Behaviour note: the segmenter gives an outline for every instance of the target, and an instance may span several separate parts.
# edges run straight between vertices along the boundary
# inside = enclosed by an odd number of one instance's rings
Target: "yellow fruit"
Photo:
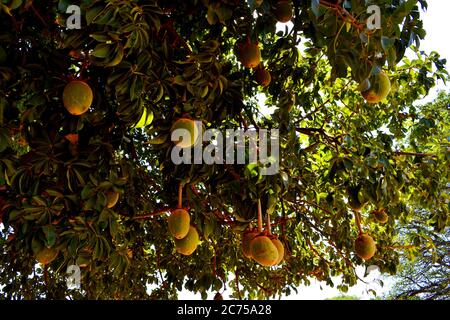
[[[274,5],[273,9],[273,13],[276,18],[278,22],[284,23],[288,22],[292,19],[293,15],[293,8],[290,2],[288,1],[281,1]]]
[[[250,245],[252,240],[258,235],[257,231],[246,231],[248,232],[244,232],[242,236],[242,250],[245,257],[250,259],[252,258],[251,249]]]
[[[278,259],[278,252],[277,248],[268,237],[264,236],[257,236],[252,240],[250,245],[251,251],[252,256],[255,261],[264,266],[273,266]]]
[[[389,93],[391,88],[391,84],[388,76],[383,72],[381,72],[375,75],[374,75],[369,78],[369,88],[361,92],[361,93],[365,100],[369,103],[379,103],[387,97]]]
[[[376,245],[373,239],[370,235],[366,234],[362,234],[358,236],[358,237],[355,241],[355,250],[357,255],[361,258],[365,260],[369,260],[370,259],[374,256],[376,249]]]
[[[190,229],[190,217],[188,211],[184,209],[175,209],[171,214],[168,219],[168,227],[171,234],[177,239],[181,239],[187,236],[188,233]]]
[[[278,258],[274,265],[277,265],[281,263],[284,257],[284,247],[282,243],[279,239],[271,239],[272,243],[274,244],[277,249],[278,253]]]
[[[53,248],[44,247],[40,252],[36,254],[36,258],[38,262],[45,265],[50,263],[54,260],[55,260],[59,253],[59,251]]]
[[[143,113],[140,119],[133,127],[134,128],[141,128],[149,125],[152,123],[153,119],[154,116],[152,111],[147,112],[147,110],[145,107],[143,110]]]
[[[106,193],[107,203],[107,208],[111,208],[115,206],[118,201],[119,197],[119,193],[114,191],[109,191]]]
[[[194,120],[189,119],[185,118],[181,118],[176,121],[172,126],[171,131],[172,132],[178,129],[185,130],[185,132],[187,139],[184,139],[184,137],[175,137],[179,139],[173,142],[177,145],[182,148],[188,148],[194,145],[198,142],[200,135],[199,129],[196,124]]]
[[[264,87],[268,86],[270,84],[271,80],[271,75],[269,71],[263,68],[258,68],[255,73],[255,78],[258,84]]]
[[[63,93],[63,103],[65,108],[73,115],[80,115],[84,113],[88,110],[92,103],[93,99],[93,93],[89,85],[82,81],[75,80],[68,83],[65,87]]]
[[[246,43],[240,47],[240,51],[239,58],[240,62],[247,68],[255,68],[260,64],[261,60],[261,52],[259,47],[258,44],[254,43]]]
[[[176,250],[181,254],[186,255],[191,255],[196,249],[198,245],[199,241],[199,236],[197,231],[194,227],[190,226],[188,234],[182,239],[175,239]]]
[[[373,213],[376,220],[382,224],[385,224],[388,220],[389,217],[388,216],[384,210],[375,210],[371,213]]]

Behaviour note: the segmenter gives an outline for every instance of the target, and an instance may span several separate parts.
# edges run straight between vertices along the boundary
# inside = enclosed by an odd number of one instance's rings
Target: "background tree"
[[[445,61],[436,53],[419,52],[418,47],[425,34],[419,14],[427,5],[425,0],[331,1],[245,1],[227,0],[131,1],[66,1],[0,0],[0,199],[1,203],[0,282],[3,298],[115,298],[119,299],[174,298],[182,288],[203,294],[231,288],[233,298],[261,298],[290,292],[313,276],[332,285],[331,276],[342,275],[341,291],[358,282],[354,266],[365,263],[354,251],[355,238],[365,231],[376,241],[376,253],[366,263],[377,264],[383,272],[394,274],[399,264],[396,222],[407,223],[416,210],[426,210],[431,214],[426,222],[438,233],[448,226],[448,194],[444,192],[448,178],[448,106],[434,104],[423,108],[413,105],[440,79],[446,79]],[[280,172],[272,176],[261,175],[263,164],[239,165],[175,165],[171,159],[170,129],[179,118],[200,120],[206,128],[280,128]],[[242,255],[241,233],[257,223],[259,199],[261,216],[270,221],[285,250],[284,261],[276,267],[264,267]],[[182,255],[168,228],[167,216],[176,209],[189,209],[190,223],[202,242],[190,256]],[[64,280],[66,267],[75,264],[82,268],[81,290],[68,291]],[[367,4],[378,4],[382,13],[381,30],[366,29]],[[67,29],[68,4],[81,5],[81,29]],[[276,109],[271,115],[260,113],[258,94],[264,94],[267,106]],[[293,21],[293,28],[276,29],[277,21]],[[386,213],[389,221],[381,225],[375,218]],[[412,61],[403,56],[409,47],[416,57]],[[382,99],[388,88],[386,78],[392,83],[387,99]]]
[[[444,235],[437,235],[419,225],[411,225],[412,231],[425,237],[425,244],[420,245],[417,257],[409,261],[406,259],[401,259],[401,264],[398,273],[395,277],[395,283],[388,297],[394,299],[414,299],[437,300],[448,300],[450,297],[450,284],[449,277],[450,273],[449,252],[450,243],[448,230]],[[430,242],[434,245],[430,249]]]
[[[437,300],[448,300],[450,297],[450,263],[449,259],[450,237],[449,228],[442,234],[436,234],[426,225],[422,223],[428,219],[428,212],[418,212],[416,218],[411,220],[407,225],[402,226],[400,231],[401,237],[410,246],[405,246],[398,273],[394,277],[394,285],[387,297],[390,299],[414,299]]]
[[[395,284],[386,298],[395,299],[425,299],[444,300],[449,299],[450,293],[450,263],[449,259],[450,237],[449,230],[447,227],[442,234],[436,234],[430,226],[425,222],[429,221],[430,215],[428,211],[418,210],[415,213],[407,222],[399,224],[399,238],[404,245],[402,249],[401,263],[397,273],[394,277]],[[422,107],[422,111],[434,109],[432,105],[436,104],[440,110],[448,110],[450,103],[450,95],[441,92],[436,100]],[[449,184],[442,192],[449,194]],[[448,200],[446,202],[448,206]]]

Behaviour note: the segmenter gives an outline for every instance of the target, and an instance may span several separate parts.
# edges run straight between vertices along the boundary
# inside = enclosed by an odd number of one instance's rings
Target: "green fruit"
[[[271,239],[272,243],[274,244],[277,249],[278,253],[278,258],[274,265],[278,265],[279,264],[283,261],[284,255],[284,251],[285,253],[284,247],[282,243],[279,239]]]
[[[188,234],[182,239],[175,239],[176,250],[181,254],[186,255],[191,255],[196,249],[198,245],[199,241],[199,236],[197,231],[194,227],[190,226]]]
[[[361,91],[361,93],[365,100],[369,103],[379,103],[387,97],[389,93],[391,88],[391,84],[388,76],[383,72],[381,72],[375,75],[374,75],[369,78],[369,85],[367,90]]]
[[[258,232],[256,231],[247,231],[242,234],[242,250],[245,257],[251,259],[252,257],[251,249],[250,245],[252,240],[257,236]]]
[[[356,211],[360,211],[363,207],[365,203],[360,201],[358,194],[359,194],[361,187],[359,184],[358,186],[354,187],[349,187],[347,188],[348,198],[348,203],[351,208]]]
[[[176,121],[172,126],[171,131],[172,132],[176,130],[185,130],[184,135],[185,133],[186,139],[184,137],[175,137],[179,139],[173,142],[177,145],[182,148],[188,148],[196,144],[200,139],[200,134],[199,129],[196,124],[194,120],[189,119],[185,118],[181,118]]]
[[[278,22],[285,23],[289,22],[292,19],[293,15],[293,8],[290,2],[288,1],[281,1],[277,3],[276,3],[273,8],[273,13],[276,18]]]
[[[93,99],[93,93],[89,85],[82,81],[75,80],[68,83],[65,87],[63,93],[63,103],[65,108],[73,115],[80,115],[84,113],[88,110],[92,103]]]
[[[190,217],[188,211],[184,209],[175,209],[171,214],[168,219],[168,227],[170,232],[176,239],[180,239],[184,238],[188,234],[190,227]]]
[[[373,239],[370,235],[366,234],[362,234],[358,236],[358,237],[355,241],[355,250],[357,255],[361,258],[365,260],[369,260],[370,259],[374,256],[376,249],[376,245]]]
[[[258,44],[254,43],[246,43],[240,47],[240,52],[239,59],[242,64],[247,68],[255,68],[260,64],[261,60],[261,52]]]
[[[277,248],[267,236],[257,236],[252,240],[250,245],[251,249],[251,253],[254,260],[260,264],[264,266],[273,266],[277,262],[278,258],[278,252]]]

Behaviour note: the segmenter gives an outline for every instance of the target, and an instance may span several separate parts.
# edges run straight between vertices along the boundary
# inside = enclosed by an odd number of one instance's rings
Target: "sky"
[[[450,45],[448,41],[449,37],[447,24],[447,20],[450,14],[450,1],[446,0],[432,0],[427,2],[429,6],[427,12],[421,15],[424,22],[424,28],[427,32],[425,40],[421,42],[420,50],[427,52],[436,51],[441,55],[441,58],[447,58],[447,70],[449,70],[450,58]],[[425,102],[432,101],[436,96],[439,90],[450,90],[450,84],[445,85],[441,80],[437,86],[430,92],[429,96],[422,100]]]
[[[449,29],[446,24],[450,13],[450,0],[430,0],[428,3],[428,10],[421,15],[424,22],[424,28],[427,32],[427,36],[421,43],[420,50],[427,52],[436,51],[450,63],[450,56]],[[368,277],[364,279],[366,283],[360,282],[355,286],[350,288],[346,295],[352,295],[357,296],[364,300],[374,298],[374,296],[366,290],[370,289],[374,289],[379,296],[388,293],[393,283],[392,278],[382,276],[377,270],[370,273]],[[298,288],[298,294],[293,294],[287,297],[281,299],[298,300],[321,300],[334,297],[341,295],[339,291],[315,280],[311,280],[311,285],[307,287],[303,286]],[[445,85],[441,80],[436,88],[432,89],[429,95],[422,100],[424,103],[432,100],[436,97],[439,90],[450,90],[450,84]],[[200,294],[194,294],[184,291],[179,294],[179,299],[200,299]],[[362,279],[364,274],[364,267],[357,267],[357,273]],[[383,288],[377,283],[376,279],[381,279],[384,283]],[[334,277],[333,281],[337,285],[339,279]],[[212,298],[215,293],[211,293],[208,298]],[[227,300],[227,291],[223,295]]]

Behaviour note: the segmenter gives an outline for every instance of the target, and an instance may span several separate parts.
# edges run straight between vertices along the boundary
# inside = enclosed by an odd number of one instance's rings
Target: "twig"
[[[406,152],[398,151],[394,153],[396,154],[394,155],[399,156],[403,156],[401,155],[409,156],[426,157],[437,157],[437,155],[424,153],[422,153]]]
[[[363,31],[365,29],[364,24],[359,23],[353,16],[353,15],[349,13],[346,9],[341,6],[337,4],[335,4],[322,0],[320,0],[320,5],[324,7],[332,10],[336,12],[339,17],[345,22],[349,23],[359,30],[359,31]]]
[[[241,176],[237,173],[236,172],[232,166],[226,164],[225,166],[228,172],[232,175],[234,179],[238,181],[242,180]]]
[[[296,202],[300,202],[308,204],[317,208],[320,209],[326,213],[330,215],[332,215],[332,213],[328,210],[315,203],[305,200],[299,200],[292,203],[297,204],[299,204]],[[290,202],[292,202],[291,200]]]
[[[239,287],[239,269],[236,269],[235,274],[235,279],[236,287],[239,301],[240,299],[241,301],[241,295]]]
[[[145,220],[149,218],[150,218],[170,212],[172,209],[168,207],[167,208],[161,209],[159,210],[148,214],[136,216],[131,219],[133,220]]]
[[[189,55],[193,53],[191,49],[187,43],[178,33],[175,29],[173,25],[173,20],[171,19],[165,23],[161,25],[160,30],[160,31],[165,30],[167,30],[175,39],[173,43],[172,42],[172,46],[174,49],[179,42],[180,42],[183,47],[185,48]]]
[[[40,14],[36,9],[32,3],[31,2],[30,7],[35,15],[36,15],[44,26],[46,28],[48,28],[48,24],[46,22]]]

